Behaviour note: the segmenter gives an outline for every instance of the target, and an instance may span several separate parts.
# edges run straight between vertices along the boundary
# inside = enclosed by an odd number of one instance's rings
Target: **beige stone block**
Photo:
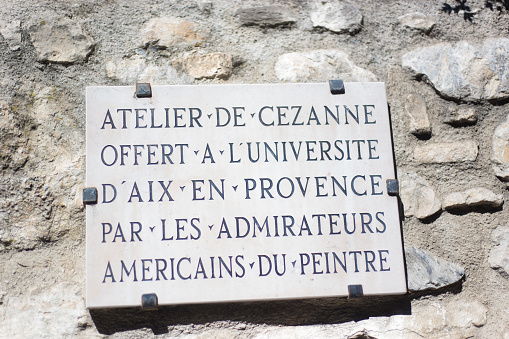
[[[82,29],[80,23],[67,17],[61,16],[53,16],[38,21],[34,21],[30,24],[28,29],[31,41],[35,48],[37,55],[37,61],[44,62],[63,63],[65,64],[85,61],[93,50],[95,44],[91,36]]]
[[[409,13],[402,16],[398,17],[398,21],[399,21],[401,25],[409,28],[425,32],[425,33],[429,33],[436,24],[436,20],[423,14],[419,12],[415,12],[413,13]]]
[[[500,124],[495,130],[493,137],[492,146],[493,154],[492,161],[493,165],[492,166],[496,176],[504,181],[509,181],[509,116],[506,121]]]
[[[475,161],[478,154],[478,144],[473,140],[466,140],[464,141],[441,143],[432,143],[416,146],[414,150],[413,157],[418,163],[449,163],[462,162]]]
[[[443,203],[445,210],[476,208],[486,208],[491,209],[500,207],[504,203],[504,199],[502,194],[497,194],[487,189],[480,187],[475,187],[462,192],[456,192],[452,193],[445,197]]]
[[[197,79],[208,78],[218,78],[223,79],[227,78],[231,75],[233,68],[233,59],[230,54],[215,52],[217,53],[201,54],[193,54],[174,60],[172,64],[176,69],[184,72],[190,76]]]
[[[409,120],[409,129],[411,133],[417,136],[428,137],[431,135],[431,127],[429,119],[426,108],[426,103],[424,99],[421,95],[415,94],[411,94],[406,97],[404,107],[405,112]]]
[[[404,208],[404,214],[408,217],[414,216],[419,219],[425,219],[430,217],[441,211],[441,203],[435,192],[435,191],[427,181],[415,173],[401,174],[400,195]]]
[[[174,47],[187,48],[201,45],[206,40],[207,32],[198,27],[195,23],[172,17],[163,17],[159,18],[153,18],[147,22],[141,31],[144,46],[151,45],[158,48],[170,48]]]

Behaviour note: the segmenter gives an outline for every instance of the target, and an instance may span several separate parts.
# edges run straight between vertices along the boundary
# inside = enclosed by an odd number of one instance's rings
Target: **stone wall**
[[[6,1],[0,7],[0,336],[5,338],[112,337],[122,338],[161,337],[213,338],[217,337],[290,338],[326,337],[343,338],[509,338],[509,244],[508,209],[504,203],[509,197],[509,14],[501,1],[425,1],[245,0],[134,1],[122,0],[46,0]],[[201,84],[302,82],[321,82],[337,78],[347,81],[385,81],[392,118],[396,159],[404,214],[403,231],[408,272],[409,295],[348,300],[337,298],[268,302],[164,307],[152,312],[130,309],[88,311],[84,303],[85,275],[85,221],[81,193],[85,177],[85,87],[97,85],[134,85],[137,81],[158,84]]]

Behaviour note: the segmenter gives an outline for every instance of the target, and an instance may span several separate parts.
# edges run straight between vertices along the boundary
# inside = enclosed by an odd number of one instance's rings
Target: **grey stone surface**
[[[0,148],[0,169],[3,170],[12,169],[17,170],[23,167],[28,160],[28,150],[26,146],[28,141],[26,137],[23,133],[23,127],[15,113],[10,109],[9,104],[6,100],[0,100],[0,140],[4,147]]]
[[[8,197],[4,195],[0,204],[0,221],[5,225],[9,225],[9,227],[0,227],[0,250],[8,246],[20,249],[33,249],[41,239],[51,239],[52,235],[57,236],[57,224],[53,229],[49,220],[52,216],[52,203],[54,198],[41,178],[33,177],[14,182],[10,182],[3,177],[0,181],[0,188],[5,191],[9,190],[9,185],[16,184],[21,191],[19,196],[12,196]]]
[[[453,104],[447,107],[444,113],[443,122],[453,126],[460,126],[471,125],[476,123],[478,119],[478,115],[476,110],[474,107],[466,106],[460,106]]]
[[[492,268],[497,271],[506,278],[509,278],[509,227],[505,226],[499,226],[492,232],[491,236],[494,246],[491,250],[489,256],[488,261],[491,267]]]
[[[483,42],[482,46],[478,47],[466,41],[461,41],[454,44],[448,43],[441,43],[416,49],[402,56],[402,66],[417,76],[425,76],[432,86],[445,98],[466,101],[493,100],[501,100],[509,98],[509,60],[503,56],[509,52],[509,39],[503,38],[488,39]]]
[[[424,32],[428,34],[436,24],[436,20],[423,14],[419,12],[415,12],[413,13],[409,13],[398,17],[398,20],[402,26],[417,30]]]
[[[159,62],[149,61],[142,57],[138,56],[134,56],[128,59],[124,59],[108,61],[105,66],[106,74],[108,78],[117,80],[124,84],[131,85],[137,82],[147,82],[153,84],[187,84],[193,82],[192,78],[185,74],[181,74],[171,66],[171,61],[161,61]]]
[[[423,145],[419,145],[415,147],[413,155],[414,159],[419,163],[451,163],[460,162],[475,161],[478,154],[478,144],[473,140],[466,140],[464,141],[441,143],[430,143]]]
[[[433,216],[441,211],[441,203],[432,186],[424,179],[415,173],[411,172],[409,173],[404,173],[400,175],[400,195],[404,208],[404,216],[409,217],[414,216],[419,219],[424,220]]]
[[[280,6],[260,6],[258,7],[242,8],[237,11],[236,14],[241,24],[247,26],[255,26],[253,25],[271,27],[291,24],[296,22],[297,20],[294,14],[290,11]]]
[[[405,253],[407,266],[408,280],[408,287],[409,291],[413,292],[425,290],[432,290],[444,287],[455,283],[462,279],[465,273],[464,268],[458,265],[433,256],[423,250],[413,247],[405,247]]]
[[[337,33],[348,33],[353,34],[358,32],[362,29],[363,16],[359,8],[351,4],[340,2],[336,0],[326,0],[322,1],[315,1],[314,3],[315,9],[309,14],[314,27],[322,27]]]
[[[21,20],[14,20],[10,22],[0,21],[0,33],[7,43],[9,47],[12,51],[18,51],[21,47],[22,40],[21,29]]]
[[[376,76],[369,71],[355,65],[349,58],[345,52],[338,50],[316,50],[308,52],[296,52],[284,54],[279,57],[275,65],[275,71],[279,80],[283,81],[294,82],[309,81],[313,82],[320,81],[327,81],[331,79],[341,79],[345,81],[352,81],[357,82],[368,81],[377,81]]]
[[[201,54],[193,54],[180,58],[174,60],[172,64],[177,70],[182,71],[194,78],[198,79],[207,78],[211,79],[212,78],[226,79],[231,75],[233,68],[233,59],[231,54],[215,52],[217,53]]]
[[[492,166],[495,173],[497,177],[504,181],[509,181],[509,116],[504,122],[497,126],[493,134],[492,147],[493,154],[492,159]]]
[[[202,11],[206,13],[208,13],[212,10],[213,6],[213,2],[208,0],[198,0],[197,2],[198,8]]]
[[[207,38],[209,33],[200,27],[195,23],[174,17],[159,17],[150,19],[143,27],[141,30],[141,34],[143,42],[143,46],[152,46],[156,48],[167,49],[167,48],[178,49],[187,49],[192,47],[201,45]]]
[[[453,338],[466,338],[475,335],[477,328],[486,324],[488,310],[482,303],[476,300],[462,300],[454,299],[446,301],[433,301],[426,303],[419,302],[412,305],[412,311],[410,315],[396,315],[388,317],[375,317],[364,320],[335,325],[326,325],[296,326],[291,327],[271,326],[265,328],[252,337],[258,339],[271,339],[312,338],[371,339],[371,338],[386,339]],[[213,333],[216,337],[223,336],[228,337],[232,332],[225,330]],[[435,333],[445,333],[436,337]]]
[[[27,338],[31,337],[46,338],[83,337],[89,336],[99,338],[100,336],[91,329],[91,321],[79,288],[73,283],[59,283],[46,289],[33,287],[21,296],[5,297],[4,305],[0,305],[0,336],[7,338]]]
[[[92,52],[94,48],[95,44],[91,36],[83,30],[79,22],[64,16],[52,15],[39,20],[33,20],[28,28],[31,41],[34,46],[37,53],[37,61],[42,62],[62,63],[66,64],[85,61]]]
[[[485,188],[477,187],[460,192],[455,192],[448,195],[443,199],[443,206],[445,210],[466,209],[477,209],[490,210],[498,208],[502,206],[504,202],[504,198],[502,194],[497,194]]]
[[[426,103],[424,99],[421,95],[415,94],[410,94],[405,98],[404,109],[409,121],[409,129],[410,133],[420,137],[429,137],[431,134],[431,126],[428,115],[426,109]]]

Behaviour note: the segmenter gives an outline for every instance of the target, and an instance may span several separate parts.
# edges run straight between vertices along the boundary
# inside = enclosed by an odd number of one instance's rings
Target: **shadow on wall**
[[[472,11],[472,9],[466,4],[467,0],[455,0],[454,4],[443,3],[443,8],[442,6],[441,11],[450,15],[454,13],[458,15],[462,15],[464,20],[467,21],[473,22],[474,17],[477,13],[477,11]],[[484,6],[492,11],[497,11],[500,13],[504,12],[509,11],[509,0],[485,0]]]
[[[438,295],[446,292],[455,293],[461,292],[462,286],[462,280],[446,288],[430,291],[426,291],[397,296],[364,297],[355,299],[337,298],[326,298],[297,300],[210,304],[167,306],[163,306],[154,311],[146,311],[139,308],[95,309],[89,311],[99,333],[109,335],[119,332],[146,328],[150,328],[155,335],[168,333],[168,327],[175,325],[204,324],[219,321],[228,321],[261,324],[293,326],[319,324],[333,324],[364,320],[373,317],[386,317],[396,315],[411,315],[411,301],[425,295]]]

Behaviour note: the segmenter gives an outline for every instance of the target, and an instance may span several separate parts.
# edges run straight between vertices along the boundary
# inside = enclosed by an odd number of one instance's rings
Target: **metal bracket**
[[[350,299],[355,298],[359,298],[363,296],[363,286],[361,285],[348,285],[348,294],[349,294],[348,298]]]
[[[157,310],[158,308],[158,298],[156,294],[155,293],[152,293],[148,294],[143,294],[141,297],[141,308],[144,310]]]
[[[98,197],[97,190],[95,187],[89,187],[87,188],[83,188],[82,195],[82,199],[84,204],[97,204]]]
[[[397,179],[387,179],[387,191],[390,196],[395,196],[399,195],[399,183]]]
[[[136,83],[136,97],[139,98],[145,98],[152,97],[152,91],[150,83]]]
[[[335,95],[340,94],[345,94],[345,89],[343,80],[329,80],[329,83],[331,94]]]

